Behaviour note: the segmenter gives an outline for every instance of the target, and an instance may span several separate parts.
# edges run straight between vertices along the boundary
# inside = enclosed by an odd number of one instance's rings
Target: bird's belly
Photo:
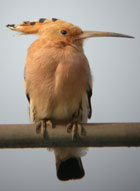
[[[79,109],[80,102],[82,101],[82,97],[85,93],[86,91],[83,85],[80,81],[77,80],[73,81],[72,79],[66,78],[65,79],[60,81],[62,82],[57,84],[56,85],[54,89],[54,93],[53,102],[55,103],[54,106],[52,113],[52,118],[56,119],[60,119],[66,121],[66,120],[70,120],[72,119],[72,115]]]
[[[57,89],[56,91],[55,87],[51,87],[50,91],[47,89],[40,89],[38,98],[39,98],[37,103],[37,99],[35,99],[36,104],[35,102],[37,113],[38,119],[47,118],[48,118],[57,122],[59,121],[64,122],[68,122],[72,120],[72,117],[73,115],[79,108],[80,103],[82,99],[82,97],[85,92],[86,91],[81,91],[77,85],[70,86],[70,83],[67,87],[67,83],[65,80],[65,86],[62,82],[61,87],[59,85],[59,90]]]
[[[73,115],[74,114],[77,109],[78,111],[79,105],[79,101],[76,101],[76,99],[70,99],[67,103],[67,101],[63,99],[63,100],[56,104],[56,105],[53,110],[51,115],[52,119],[56,119],[54,120],[58,121],[56,120],[66,122],[71,120]]]

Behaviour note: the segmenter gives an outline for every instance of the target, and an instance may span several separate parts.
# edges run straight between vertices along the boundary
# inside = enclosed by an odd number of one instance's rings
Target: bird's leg
[[[47,127],[55,128],[54,127],[51,121],[52,120],[46,119],[42,119],[41,121],[36,123],[36,133],[39,133],[37,134],[41,133],[41,128],[43,128],[43,136],[45,140],[47,137]]]
[[[76,120],[73,121],[67,125],[67,131],[68,133],[72,133],[72,139],[73,141],[75,137],[76,139],[79,130],[80,130],[80,134],[81,136],[85,136],[85,131],[83,125]]]

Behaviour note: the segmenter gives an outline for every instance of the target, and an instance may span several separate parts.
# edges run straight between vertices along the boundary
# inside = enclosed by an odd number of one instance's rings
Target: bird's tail
[[[83,177],[85,173],[83,167],[82,162],[80,157],[77,157],[73,156],[65,160],[59,160],[59,158],[56,158],[56,164],[57,176],[59,180],[67,181],[68,180],[75,179],[79,179]]]

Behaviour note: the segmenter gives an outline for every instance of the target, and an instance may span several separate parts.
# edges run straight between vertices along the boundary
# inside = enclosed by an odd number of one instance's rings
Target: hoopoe
[[[84,53],[83,46],[83,42],[86,38],[93,37],[119,37],[134,38],[131,36],[117,33],[93,31],[84,31],[77,26],[59,19],[54,18],[50,19],[42,18],[37,21],[26,21],[18,25],[6,25],[9,29],[20,32],[23,34],[38,34],[39,38],[29,46],[26,62],[24,80],[25,92],[30,105],[30,120],[38,124],[43,121],[44,128],[49,120],[53,123],[63,123],[70,124],[68,128],[77,128],[80,122],[86,123],[89,117],[91,119],[92,110],[91,106],[92,86],[92,77],[88,61]],[[70,148],[54,148],[55,157],[56,159],[57,177],[61,180],[79,179],[83,177],[85,173],[81,160],[81,156],[85,154],[83,148]]]

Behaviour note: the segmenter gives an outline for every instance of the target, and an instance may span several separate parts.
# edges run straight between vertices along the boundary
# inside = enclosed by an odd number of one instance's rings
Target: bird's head
[[[82,42],[84,39],[92,37],[118,37],[131,38],[135,38],[131,36],[118,33],[107,32],[93,31],[84,31],[77,26],[59,19],[54,18],[50,19],[41,18],[39,21],[26,21],[21,24],[17,25],[11,24],[9,24],[6,26],[12,30],[20,32],[23,34],[39,34],[41,38],[46,38],[46,40],[51,41],[58,43],[69,44],[69,43]]]

